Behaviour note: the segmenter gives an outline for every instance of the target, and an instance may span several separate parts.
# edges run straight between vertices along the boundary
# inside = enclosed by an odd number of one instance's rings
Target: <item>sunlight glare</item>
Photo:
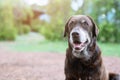
[[[35,4],[40,6],[44,6],[48,4],[48,0],[24,0],[26,4],[27,2],[28,5],[32,5]]]
[[[81,6],[82,8],[82,6],[84,2],[84,0],[72,0],[71,6],[74,11],[77,11]]]

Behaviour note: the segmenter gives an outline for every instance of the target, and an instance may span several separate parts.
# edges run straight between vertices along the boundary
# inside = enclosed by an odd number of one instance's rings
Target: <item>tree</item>
[[[0,40],[14,40],[16,36],[16,29],[14,27],[14,16],[12,11],[13,9],[11,5],[10,3],[9,5],[10,1],[9,0],[4,2],[4,0],[1,0],[0,7]]]
[[[63,31],[65,23],[67,20],[69,16],[70,18],[71,11],[72,13],[70,5],[71,1],[69,0],[61,1],[63,0],[51,0],[49,1],[50,3],[46,6],[45,10],[46,8],[46,15],[47,13],[50,17],[50,22],[49,23],[45,23],[41,25],[44,27],[42,27],[40,32],[45,35],[47,39],[54,40],[61,40],[63,36]]]
[[[120,1],[118,0],[103,0],[105,1],[99,0],[85,0],[83,7],[80,9],[83,11],[80,11],[84,14],[91,15],[94,19],[98,25],[99,27],[100,32],[99,36],[99,40],[102,41],[107,42],[105,41],[110,42],[120,42],[120,36],[119,38],[120,32],[120,26],[119,28],[120,22],[120,13],[119,15],[120,9]]]
[[[26,5],[25,6],[23,2],[20,2],[20,0],[0,0],[0,40],[15,40],[15,39],[18,34],[18,32],[22,31],[24,33],[28,32],[30,30],[28,26],[24,25],[23,24],[19,22],[19,20],[24,19],[26,19],[28,15],[31,17],[32,17],[31,11],[29,6],[28,8]],[[20,13],[21,11],[22,16],[18,15],[16,16],[17,11],[14,12],[15,8],[17,8]]]

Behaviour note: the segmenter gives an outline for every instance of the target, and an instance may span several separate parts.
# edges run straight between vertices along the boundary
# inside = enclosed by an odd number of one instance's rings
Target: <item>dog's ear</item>
[[[93,25],[93,29],[92,34],[93,32],[93,37],[97,37],[99,32],[98,28],[93,19],[89,16],[87,16],[91,21]]]
[[[68,21],[65,25],[64,34],[64,36],[65,38],[68,32]]]
[[[68,27],[69,21],[70,21],[72,17],[68,19],[65,25],[64,34],[64,36],[65,38],[68,33],[68,29],[69,31]]]

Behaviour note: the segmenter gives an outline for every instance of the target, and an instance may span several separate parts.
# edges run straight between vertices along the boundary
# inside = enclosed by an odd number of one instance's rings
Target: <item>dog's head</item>
[[[72,53],[75,57],[80,58],[84,58],[88,59],[89,58],[91,54],[90,54],[86,52],[89,45],[92,43],[93,39],[95,39],[97,37],[98,33],[98,29],[96,25],[92,19],[91,17],[84,15],[74,15],[76,16],[72,16],[67,22],[65,26],[64,38],[66,36],[68,36],[68,40],[71,48],[72,48]]]

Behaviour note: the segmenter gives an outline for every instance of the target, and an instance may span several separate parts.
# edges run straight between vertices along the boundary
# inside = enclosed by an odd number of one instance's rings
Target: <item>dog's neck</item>
[[[93,53],[95,55],[92,55],[90,59],[86,61],[84,61],[80,60],[81,63],[83,63],[83,65],[93,67],[100,66],[101,64],[102,58],[101,57],[101,53],[99,48],[96,44],[95,47],[89,47],[91,48],[87,50],[89,54],[90,53]],[[91,52],[91,50],[92,50],[92,51]]]

